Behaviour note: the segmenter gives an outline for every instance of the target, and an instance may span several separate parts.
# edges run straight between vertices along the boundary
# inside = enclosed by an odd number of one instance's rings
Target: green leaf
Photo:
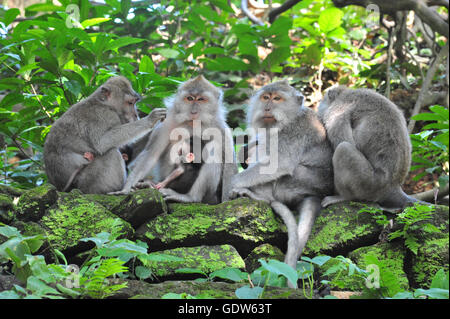
[[[425,121],[442,121],[446,119],[443,115],[435,113],[421,113],[412,117],[413,120],[420,121],[420,120]]]
[[[321,32],[328,33],[333,30],[340,26],[342,22],[343,13],[341,9],[331,7],[326,9],[320,13],[318,21]]]
[[[144,55],[141,59],[139,66],[139,72],[152,73],[156,72],[155,71],[155,67],[151,58],[146,55]]]
[[[152,272],[149,268],[142,266],[137,266],[135,269],[135,274],[140,280],[144,280],[151,277],[152,276]]]
[[[447,289],[435,288],[432,288],[428,289],[416,289],[414,292],[414,297],[417,298],[421,296],[426,296],[432,299],[449,299],[449,290]]]
[[[441,270],[437,271],[433,278],[431,283],[430,288],[439,288],[449,290],[449,271],[445,272],[444,269],[439,269]]]
[[[249,69],[249,65],[247,65],[244,61],[233,58],[227,57],[217,57],[217,58],[213,60],[211,59],[207,59],[207,65],[210,70],[221,71],[245,71]]]
[[[173,59],[177,58],[179,56],[180,52],[176,50],[168,48],[160,48],[162,49],[157,49],[158,53],[162,55],[162,56],[166,58]]]
[[[442,106],[438,105],[434,105],[429,107],[429,109],[433,112],[439,114],[445,119],[448,121],[449,119],[449,110],[446,108]]]
[[[261,263],[262,267],[263,268],[272,273],[286,277],[296,288],[297,286],[297,281],[299,278],[297,272],[291,267],[285,263],[277,260],[269,260],[269,263],[262,259],[257,260]]]
[[[236,289],[235,293],[238,298],[241,299],[258,299],[261,297],[264,290],[262,287],[253,287],[246,286]]]
[[[4,236],[8,238],[12,237],[16,237],[21,236],[20,230],[19,232],[17,228],[10,226],[6,225],[0,227],[0,235]]]
[[[64,11],[64,9],[62,6],[58,6],[48,3],[39,3],[27,7],[26,10],[27,11],[33,12],[52,11]]]
[[[332,257],[324,255],[322,256],[317,256],[313,258],[312,259],[305,256],[302,256],[301,259],[302,260],[318,265],[320,267],[324,264],[331,259],[332,259]]]
[[[5,26],[7,26],[13,22],[20,13],[20,10],[16,8],[12,8],[8,10],[4,13],[3,23],[4,21]]]
[[[138,43],[145,41],[145,39],[136,38],[130,37],[122,37],[120,38],[115,40],[109,43],[107,48],[106,51],[111,50],[113,50],[124,47],[125,46]]]
[[[61,294],[55,289],[49,286],[41,280],[38,278],[34,276],[30,276],[27,280],[27,289],[31,290],[35,296],[41,297],[46,296],[49,294],[57,295]]]
[[[216,277],[236,282],[240,282],[243,280],[247,278],[248,274],[243,272],[239,269],[235,268],[224,268],[226,269],[221,269],[214,272],[210,274],[209,278],[216,278]]]

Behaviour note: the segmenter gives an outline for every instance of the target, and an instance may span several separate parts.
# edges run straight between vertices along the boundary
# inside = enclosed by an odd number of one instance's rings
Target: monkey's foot
[[[199,202],[200,201],[195,201],[192,197],[186,194],[180,194],[177,192],[169,188],[161,188],[159,190],[163,196],[165,201],[172,201],[176,202],[185,203]]]
[[[321,206],[325,208],[333,204],[339,203],[347,200],[343,197],[338,195],[335,196],[326,196],[323,200],[322,199]]]
[[[113,192],[109,192],[108,195],[125,195],[130,194],[128,193],[132,190],[126,189],[121,189],[123,190]]]

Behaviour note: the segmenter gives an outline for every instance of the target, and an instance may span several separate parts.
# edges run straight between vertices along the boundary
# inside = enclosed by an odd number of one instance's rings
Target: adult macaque
[[[169,188],[161,188],[160,190],[166,200],[181,202],[194,202],[217,203],[226,198],[231,177],[237,170],[233,147],[233,140],[228,126],[225,121],[225,109],[222,103],[222,91],[200,75],[180,85],[175,95],[165,101],[168,110],[166,120],[158,125],[151,134],[145,148],[136,159],[136,163],[133,168],[122,191],[116,193],[128,193],[137,183],[151,172],[157,172],[152,176],[158,176],[160,182],[170,175],[176,168],[177,151],[180,143],[189,137],[194,139],[194,153],[197,154],[199,149],[205,149],[212,161],[205,161],[204,157],[196,156],[194,163],[202,163],[195,179],[185,185],[180,185],[179,192]],[[171,157],[172,150],[176,150]]]
[[[320,198],[333,192],[332,166],[331,161],[332,154],[330,146],[326,138],[326,132],[315,112],[303,106],[303,95],[292,87],[285,80],[262,87],[251,99],[249,105],[248,121],[251,128],[258,131],[258,135],[249,144],[250,159],[248,168],[232,178],[231,198],[245,196],[270,203],[275,212],[281,216],[288,229],[288,249],[285,258],[285,262],[295,269],[297,261],[300,256],[308,238],[316,216],[320,210]],[[299,213],[299,224],[295,219],[289,208],[296,209]],[[275,168],[267,174],[263,171],[271,166]],[[256,148],[256,152],[251,148]]]
[[[358,89],[354,90],[341,86],[328,91],[319,106],[319,113],[324,123],[328,137],[334,150],[333,160],[334,174],[334,183],[338,195],[326,197],[322,202],[323,207],[345,200],[357,200],[377,202],[384,207],[399,208],[418,200],[404,193],[401,187],[409,171],[411,159],[411,146],[405,120],[398,107],[383,96],[369,89]]]
[[[77,188],[86,193],[106,193],[121,190],[126,180],[125,162],[118,148],[150,132],[155,124],[166,116],[166,109],[154,109],[152,113],[139,121],[135,105],[140,98],[127,79],[121,76],[117,76],[109,79],[87,98],[74,105],[54,123],[46,139],[44,147],[44,156],[45,168],[49,181],[59,190],[68,191],[73,188]]]

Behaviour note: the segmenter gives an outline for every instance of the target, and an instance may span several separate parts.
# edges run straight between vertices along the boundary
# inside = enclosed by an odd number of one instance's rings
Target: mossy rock
[[[412,285],[416,288],[429,288],[432,280],[437,271],[443,268],[445,271],[449,271],[449,235],[447,234],[441,238],[433,239],[426,241],[418,250],[417,255],[412,255]]]
[[[395,242],[393,243],[380,243],[367,247],[362,247],[350,253],[349,258],[356,263],[359,268],[366,270],[367,266],[369,265],[366,258],[369,256],[375,257],[385,267],[380,271],[389,271],[396,279],[396,281],[401,289],[408,290],[409,286],[407,275],[404,270],[405,266],[404,259],[405,261],[406,250],[401,242]]]
[[[144,223],[159,215],[167,212],[167,206],[161,194],[158,190],[150,188],[134,191],[126,196],[117,196],[120,200],[111,210],[114,214],[127,221],[135,228],[137,228]]]
[[[226,268],[236,268],[245,269],[245,263],[237,252],[235,248],[229,245],[221,245],[219,246],[209,246],[187,247],[182,247],[174,249],[162,251],[161,253],[180,258],[183,259],[178,261],[159,261],[157,262],[151,261],[145,264],[160,281],[169,277],[181,279],[186,277],[185,275],[176,273],[176,269],[187,268],[197,269],[205,274],[209,274],[215,271]],[[196,273],[193,277],[204,277],[203,275]],[[187,274],[187,277],[192,277],[194,274]]]
[[[150,250],[154,251],[175,248],[182,246],[200,246],[205,244],[212,245],[230,244],[237,249],[241,256],[246,257],[253,248],[264,243],[270,243],[283,246],[287,239],[285,226],[275,215],[267,204],[245,198],[235,200],[222,203],[217,205],[197,204],[173,204],[169,206],[170,213],[160,215],[139,228],[136,232],[138,238],[148,243]]]
[[[51,206],[57,201],[58,197],[58,193],[53,185],[49,184],[45,184],[43,185],[24,192],[20,197],[17,206],[17,219],[25,222],[29,221],[33,221],[35,222],[39,221],[46,211]]]
[[[49,209],[39,222],[39,223],[45,231],[52,248],[66,252],[70,255],[86,249],[86,243],[80,242],[80,239],[93,236],[101,232],[111,232],[112,226],[118,217],[113,214],[103,206],[87,199],[74,193],[60,193],[60,197],[55,205]],[[131,225],[123,220],[123,231],[127,237],[131,236],[133,232]]]
[[[147,283],[143,281],[127,280],[128,287],[121,290],[111,298],[153,299],[160,299],[165,295],[169,293],[180,294],[185,294],[193,296],[199,299],[237,299],[235,291],[247,284],[243,283],[207,282],[189,281],[167,281],[162,283],[154,284]],[[297,289],[270,287],[265,287],[264,291],[263,298],[268,299],[305,299],[301,290]]]
[[[348,252],[360,247],[375,244],[382,230],[382,226],[378,224],[371,214],[364,212],[359,213],[363,209],[371,208],[365,204],[356,202],[343,202],[329,207],[322,210],[319,216],[317,217],[309,239],[304,250],[303,254],[308,256],[327,255],[335,256],[340,255],[346,255]]]
[[[246,267],[247,273],[252,273],[253,271],[261,266],[260,262],[257,260],[262,259],[266,260],[273,259],[281,261],[284,261],[284,254],[279,248],[274,246],[270,244],[264,244],[257,247],[249,254],[245,260]]]
[[[4,194],[13,197],[20,197],[24,191],[24,190],[19,189],[9,186],[0,184],[0,194]]]
[[[0,193],[0,222],[2,222],[6,224],[10,224],[13,220],[14,216],[14,212],[15,206],[13,202],[14,198],[12,196],[5,194]]]

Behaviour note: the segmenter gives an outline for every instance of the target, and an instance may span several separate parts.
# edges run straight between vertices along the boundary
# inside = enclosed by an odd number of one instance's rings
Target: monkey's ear
[[[340,86],[342,85],[335,87],[328,90],[326,93],[328,97],[330,103],[336,99],[341,93],[347,89],[345,86]]]
[[[109,98],[111,94],[111,90],[108,86],[104,85],[100,88],[100,100],[104,101],[108,99]]]

